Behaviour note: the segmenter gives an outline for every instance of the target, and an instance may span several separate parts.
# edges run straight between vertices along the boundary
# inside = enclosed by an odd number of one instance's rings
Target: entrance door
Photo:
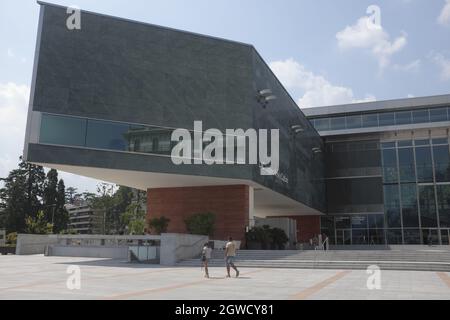
[[[441,229],[441,237],[442,245],[450,245],[450,230],[448,229]]]
[[[339,245],[351,245],[352,243],[352,233],[351,229],[340,229],[336,230],[336,244]]]

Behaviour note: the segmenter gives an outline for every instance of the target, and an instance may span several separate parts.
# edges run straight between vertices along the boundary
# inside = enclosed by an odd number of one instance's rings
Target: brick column
[[[291,216],[287,217],[297,221],[297,241],[300,243],[309,243],[309,240],[313,238],[315,234],[316,235],[320,234],[321,231],[320,226],[320,216]]]
[[[225,240],[230,236],[236,240],[245,241],[245,230],[249,223],[249,187],[245,185],[230,186],[194,187],[174,188],[148,189],[148,199],[147,203],[148,209],[147,220],[163,216],[171,220],[168,230],[169,233],[187,233],[184,221],[187,217],[200,213],[205,213],[210,212],[215,214],[216,218],[214,240]]]

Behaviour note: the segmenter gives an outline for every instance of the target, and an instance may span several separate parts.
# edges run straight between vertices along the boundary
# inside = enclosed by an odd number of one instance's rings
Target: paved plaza
[[[342,300],[365,299],[450,299],[450,274],[435,272],[381,271],[381,290],[369,290],[367,286],[368,274],[363,270],[315,270],[242,268],[240,278],[225,279],[225,268],[214,268],[210,269],[211,279],[204,279],[200,268],[166,267],[131,264],[116,260],[83,258],[49,257],[39,256],[0,256],[0,299],[126,299],[213,300],[217,299],[258,300],[262,299],[279,300],[336,299]],[[70,266],[79,266],[81,289],[69,290],[67,286],[68,277],[75,275],[67,273]]]

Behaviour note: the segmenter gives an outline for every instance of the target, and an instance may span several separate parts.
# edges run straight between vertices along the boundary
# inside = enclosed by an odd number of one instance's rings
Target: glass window
[[[420,233],[420,229],[404,229],[403,234],[404,232],[404,244],[409,245],[419,245],[421,244]]]
[[[421,223],[422,227],[426,228],[430,227],[437,228],[437,220],[436,203],[434,186],[419,186],[419,197],[420,207]]]
[[[364,114],[366,115],[362,115],[362,117],[363,127],[367,128],[372,127],[378,127],[378,114]]]
[[[434,146],[433,151],[435,167],[435,172],[436,182],[450,182],[450,151],[448,145],[442,145],[440,146]]]
[[[446,121],[448,120],[447,109],[448,108],[438,108],[436,109],[430,109],[430,121],[433,122],[437,122]]]
[[[399,245],[403,244],[402,237],[402,230],[400,229],[388,229],[387,232],[387,238],[388,244],[395,245]]]
[[[400,204],[399,189],[397,184],[393,185],[384,185],[385,210],[386,218],[388,227],[401,227],[400,208]]]
[[[358,116],[348,116],[347,119],[347,129],[351,129],[360,128],[362,127],[362,116],[360,115],[356,115]]]
[[[412,140],[409,140],[405,141],[399,141],[398,143],[398,147],[411,147],[413,146],[413,142]]]
[[[414,161],[414,155],[413,148],[400,148],[399,150],[398,148],[399,165],[400,181],[403,182],[416,182],[415,168]]]
[[[372,229],[383,229],[384,227],[384,215],[378,214],[372,214],[368,216],[369,228]]]
[[[439,230],[433,229],[422,229],[422,236],[424,244],[433,245],[439,244],[438,231]]]
[[[321,131],[326,131],[330,130],[330,119],[315,119],[314,123],[316,130]]]
[[[430,145],[430,140],[428,139],[425,139],[421,140],[416,140],[415,143],[416,146],[425,146]]]
[[[339,117],[335,118],[331,118],[330,123],[331,130],[339,130],[346,129],[346,118],[344,117]]]
[[[408,111],[404,111],[406,112],[397,112],[396,115],[396,124],[399,125],[411,124],[412,122],[412,113]]]
[[[381,146],[383,149],[394,148],[396,147],[396,143],[394,142],[387,142],[385,143],[381,143]]]
[[[413,227],[418,228],[419,226],[418,205],[417,202],[417,195],[416,184],[402,184],[401,187],[402,206],[403,226],[404,228],[409,227]]]
[[[437,139],[432,139],[433,146],[434,145],[448,145],[448,138],[435,138]]]
[[[425,183],[433,182],[433,171],[432,164],[431,147],[415,147],[416,158],[417,176],[418,182]]]
[[[87,119],[67,117],[43,114],[42,117],[40,135],[40,143],[70,146],[85,146],[86,125]]]
[[[89,120],[88,123],[86,146],[92,148],[112,150],[123,151],[127,151],[129,143],[126,139],[126,135],[130,130],[130,126],[126,124],[116,123],[103,121]]]
[[[413,123],[417,124],[418,123],[426,123],[430,122],[429,114],[429,110],[416,110],[418,111],[413,111]]]
[[[379,115],[379,125],[382,126],[390,126],[395,125],[395,113],[382,113],[380,114]]]
[[[450,185],[438,185],[437,188],[438,204],[440,223],[440,227],[450,228]]]
[[[346,217],[340,216],[341,217],[336,217],[335,220],[336,225],[336,229],[350,229],[351,227],[351,221],[350,217]]]
[[[355,229],[367,229],[367,216],[365,215],[359,215],[357,216],[352,216],[351,218],[352,224],[352,228]]]
[[[385,244],[384,234],[384,230],[380,229],[369,229],[369,245],[381,245]]]
[[[383,172],[384,182],[387,183],[395,183],[398,181],[397,160],[397,156],[396,149],[384,149],[382,153],[383,153]]]
[[[353,229],[352,232],[352,245],[367,245],[369,244],[368,229]]]

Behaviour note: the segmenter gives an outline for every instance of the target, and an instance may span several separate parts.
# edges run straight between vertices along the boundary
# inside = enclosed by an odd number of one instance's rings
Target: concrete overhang
[[[146,172],[123,170],[64,165],[44,163],[33,163],[33,164],[95,179],[126,186],[146,191],[147,189],[158,188],[173,188],[214,186],[237,185],[248,185],[254,189],[254,214],[261,217],[272,216],[283,216],[324,215],[319,211],[314,209],[263,186],[252,181],[246,180],[211,177]]]

